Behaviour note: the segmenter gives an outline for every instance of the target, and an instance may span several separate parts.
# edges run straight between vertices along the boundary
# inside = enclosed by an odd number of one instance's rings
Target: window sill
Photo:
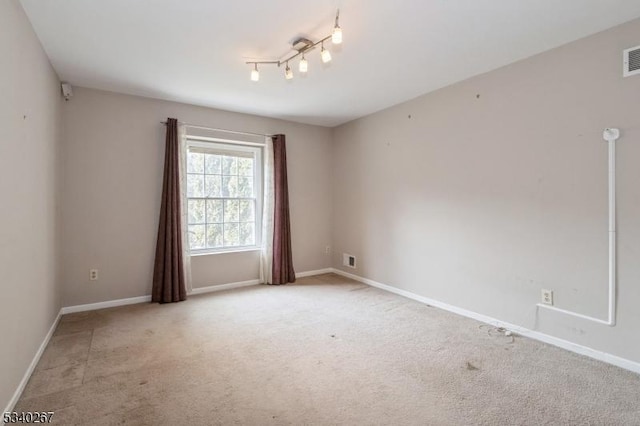
[[[192,257],[209,256],[207,255],[227,254],[238,253],[250,252],[261,251],[262,247],[247,247],[243,248],[232,248],[219,250],[201,251],[192,252],[190,255]]]

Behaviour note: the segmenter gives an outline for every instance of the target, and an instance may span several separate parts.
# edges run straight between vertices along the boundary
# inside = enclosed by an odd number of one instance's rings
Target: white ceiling
[[[640,17],[640,0],[237,0],[20,0],[61,79],[75,85],[170,100],[327,126],[334,126],[624,22]],[[310,70],[307,76],[300,78],[294,66],[295,79],[285,81],[282,67],[262,67],[259,83],[249,81],[250,68],[244,60],[282,58],[289,50],[289,43],[301,34],[315,40],[331,32],[335,11],[339,6],[345,42],[338,48],[329,44],[334,59],[328,66],[321,63],[317,49],[308,57]]]

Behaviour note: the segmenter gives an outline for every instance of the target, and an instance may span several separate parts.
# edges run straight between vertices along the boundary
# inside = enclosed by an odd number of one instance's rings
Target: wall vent
[[[635,75],[640,75],[640,46],[636,46],[636,47],[624,50],[623,57],[624,67],[624,71],[623,73],[624,77]]]
[[[343,253],[343,266],[346,266],[355,269],[356,267],[356,257],[352,255],[345,253]]]

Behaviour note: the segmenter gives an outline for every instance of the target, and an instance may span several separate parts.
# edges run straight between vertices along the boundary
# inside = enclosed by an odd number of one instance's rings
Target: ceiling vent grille
[[[636,46],[636,47],[625,50],[623,55],[624,65],[624,77],[635,75],[640,75],[640,46]]]

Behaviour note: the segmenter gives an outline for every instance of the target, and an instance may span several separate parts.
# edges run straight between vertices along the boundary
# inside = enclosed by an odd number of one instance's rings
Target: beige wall
[[[0,335],[2,339],[0,354],[0,410],[9,402],[60,309],[60,292],[58,287],[56,206],[58,161],[57,151],[60,138],[61,102],[59,82],[18,0],[0,1],[0,103],[0,192],[2,199],[0,205]]]
[[[331,129],[169,102],[88,89],[76,88],[74,98],[64,105],[65,138],[63,152],[64,164],[62,204],[63,208],[63,304],[67,306],[140,296],[150,294],[161,191],[165,128],[159,123],[170,116],[189,123],[261,133],[284,133],[287,137],[287,147],[293,252],[296,271],[300,272],[330,267],[330,258],[323,251],[330,242],[330,185]],[[258,279],[258,252],[247,252],[192,257],[193,288]],[[99,268],[99,281],[89,281],[90,268]]]
[[[386,284],[639,362],[640,284],[640,77],[622,78],[622,50],[640,44],[640,19],[635,21],[421,97],[349,123],[334,130],[333,173],[333,224],[334,266]],[[535,312],[542,288],[553,289],[558,307],[604,318],[607,311],[607,147],[601,136],[605,127],[620,127],[623,136],[618,145],[619,304],[618,325],[612,328],[548,311]],[[345,252],[358,256],[358,270],[342,268],[340,255]]]

